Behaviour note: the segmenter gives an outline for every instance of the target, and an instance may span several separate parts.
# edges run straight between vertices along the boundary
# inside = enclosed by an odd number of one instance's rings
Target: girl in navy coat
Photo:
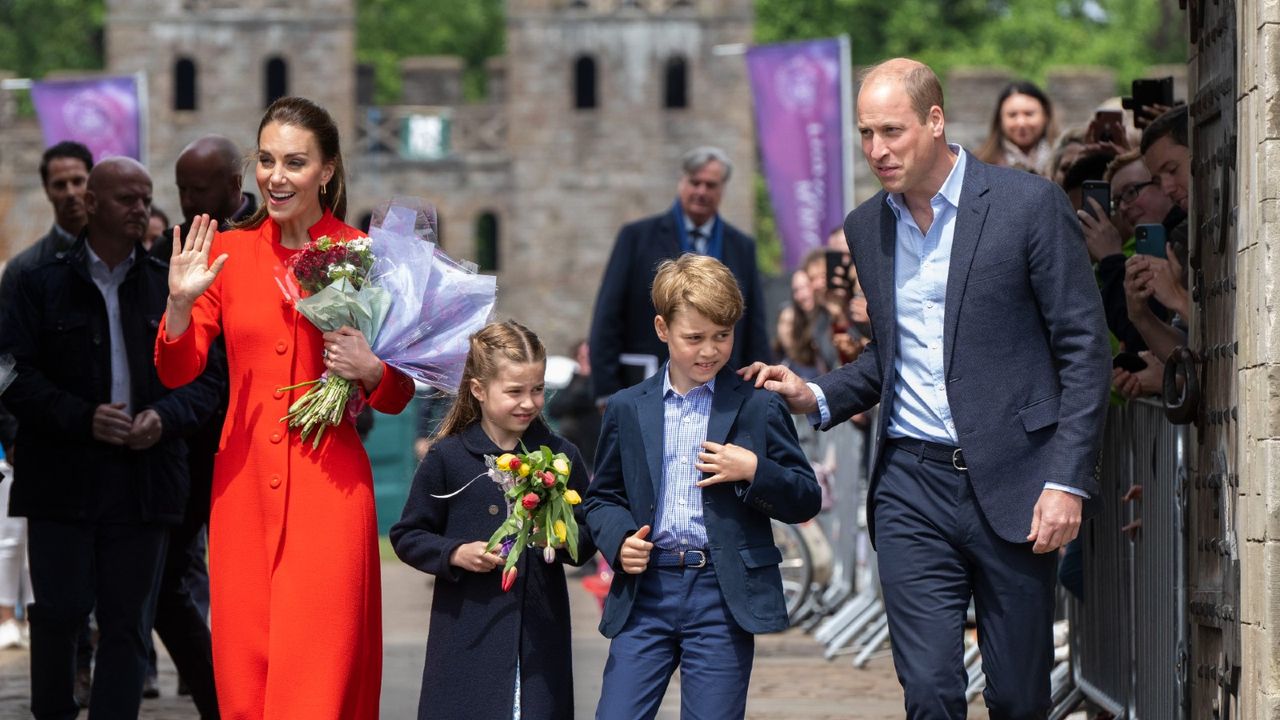
[[[562,562],[571,562],[567,551],[557,551],[557,561],[547,564],[537,549],[526,551],[518,560],[516,579],[509,592],[502,591],[501,570],[505,560],[484,550],[488,540],[505,518],[508,510],[500,488],[486,476],[485,457],[547,445],[554,453],[565,452],[572,464],[568,487],[585,496],[589,478],[576,446],[552,433],[543,422],[545,349],[534,333],[514,321],[490,324],[473,336],[457,398],[436,434],[435,442],[417,470],[403,514],[389,534],[396,553],[405,563],[436,577],[418,717],[424,719],[461,720],[573,718],[573,701],[569,600]],[[577,557],[583,563],[596,553],[579,506],[575,509],[580,531]]]

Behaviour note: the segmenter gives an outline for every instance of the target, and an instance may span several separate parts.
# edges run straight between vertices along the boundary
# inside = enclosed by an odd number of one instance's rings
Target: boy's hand
[[[713,473],[713,475],[695,483],[700,488],[720,483],[744,480],[750,483],[753,479],[757,468],[757,457],[753,452],[745,448],[731,444],[722,445],[707,441],[702,443],[703,452],[698,455],[699,462],[695,466],[699,471]]]
[[[654,544],[645,540],[651,529],[651,525],[645,525],[623,541],[619,555],[622,568],[627,574],[642,574],[647,568],[651,552]]]

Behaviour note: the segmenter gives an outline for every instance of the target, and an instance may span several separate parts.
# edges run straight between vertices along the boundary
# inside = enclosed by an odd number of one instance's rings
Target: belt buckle
[[[958,471],[967,471],[968,469],[967,465],[963,464],[962,450],[959,448],[955,448],[952,454],[951,461],[954,469]]]
[[[706,552],[701,550],[690,550],[688,551],[680,551],[680,561],[682,567],[688,567],[697,569],[705,567],[707,564],[707,559]],[[697,564],[691,564],[686,561],[686,557],[694,553],[696,553],[699,559]]]

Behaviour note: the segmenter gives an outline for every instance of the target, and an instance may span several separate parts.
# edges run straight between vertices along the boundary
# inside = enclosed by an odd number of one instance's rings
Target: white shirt
[[[123,332],[118,290],[134,262],[134,257],[132,253],[114,268],[110,268],[96,254],[86,242],[89,275],[102,294],[106,306],[109,329],[109,346],[111,362],[111,403],[125,403],[125,412],[132,415],[130,371]]]

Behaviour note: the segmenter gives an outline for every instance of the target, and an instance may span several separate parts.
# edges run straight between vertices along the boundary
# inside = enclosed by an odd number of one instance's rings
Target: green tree
[[[482,97],[484,90],[484,60],[504,52],[503,0],[357,0],[357,60],[374,66],[376,81],[375,101],[386,104],[398,102],[400,97],[399,61],[406,57],[426,55],[455,55],[463,58],[467,66],[464,82],[464,94],[471,99]]]
[[[18,77],[41,78],[48,72],[57,70],[100,69],[104,64],[102,32],[105,11],[103,0],[0,0],[0,69],[16,73]]]

